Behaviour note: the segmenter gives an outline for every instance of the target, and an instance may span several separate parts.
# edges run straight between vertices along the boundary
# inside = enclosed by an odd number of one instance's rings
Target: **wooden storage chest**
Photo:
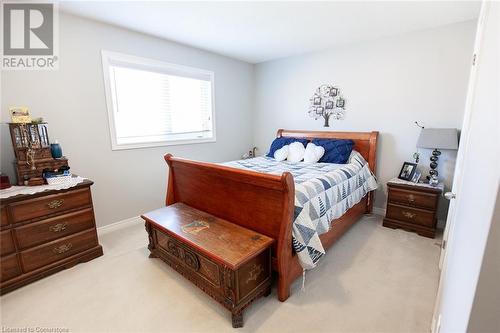
[[[181,203],[177,203],[142,215],[149,237],[149,243],[150,257],[157,257],[161,259],[225,307],[232,312],[232,327],[243,327],[243,322],[242,312],[253,300],[263,295],[267,296],[270,292],[271,284],[271,246],[273,242],[271,238],[221,219]]]

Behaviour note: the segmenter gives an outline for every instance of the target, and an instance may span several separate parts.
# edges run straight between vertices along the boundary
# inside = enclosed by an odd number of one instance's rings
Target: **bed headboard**
[[[371,170],[374,174],[376,170],[376,151],[377,147],[378,131],[366,132],[345,132],[323,131],[292,130],[291,130],[279,129],[277,132],[277,137],[289,137],[306,138],[310,140],[314,138],[331,139],[335,138],[338,139],[350,139],[355,142],[354,149],[360,153],[369,164]]]

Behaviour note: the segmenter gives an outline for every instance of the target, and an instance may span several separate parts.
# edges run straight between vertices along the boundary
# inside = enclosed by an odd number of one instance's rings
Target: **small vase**
[[[60,145],[56,139],[55,143],[53,143],[49,146],[51,146],[51,153],[53,158],[56,159],[60,158],[63,156],[62,153],[62,149]]]

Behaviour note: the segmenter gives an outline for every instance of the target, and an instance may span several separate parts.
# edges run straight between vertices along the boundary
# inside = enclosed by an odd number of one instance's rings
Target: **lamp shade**
[[[458,133],[457,129],[449,129],[427,128],[422,128],[417,144],[417,148],[442,149],[458,150]]]

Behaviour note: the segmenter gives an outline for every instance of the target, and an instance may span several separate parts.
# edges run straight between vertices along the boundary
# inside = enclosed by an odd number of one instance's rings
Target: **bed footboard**
[[[284,173],[280,176],[237,169],[214,164],[175,158],[170,154],[164,156],[169,168],[169,173],[167,189],[166,206],[178,202],[183,203],[263,234],[276,240],[273,250],[273,261],[279,275],[278,286],[278,292],[280,300],[285,301],[289,294],[288,273],[292,259],[292,226],[294,207],[294,184],[292,174]]]

